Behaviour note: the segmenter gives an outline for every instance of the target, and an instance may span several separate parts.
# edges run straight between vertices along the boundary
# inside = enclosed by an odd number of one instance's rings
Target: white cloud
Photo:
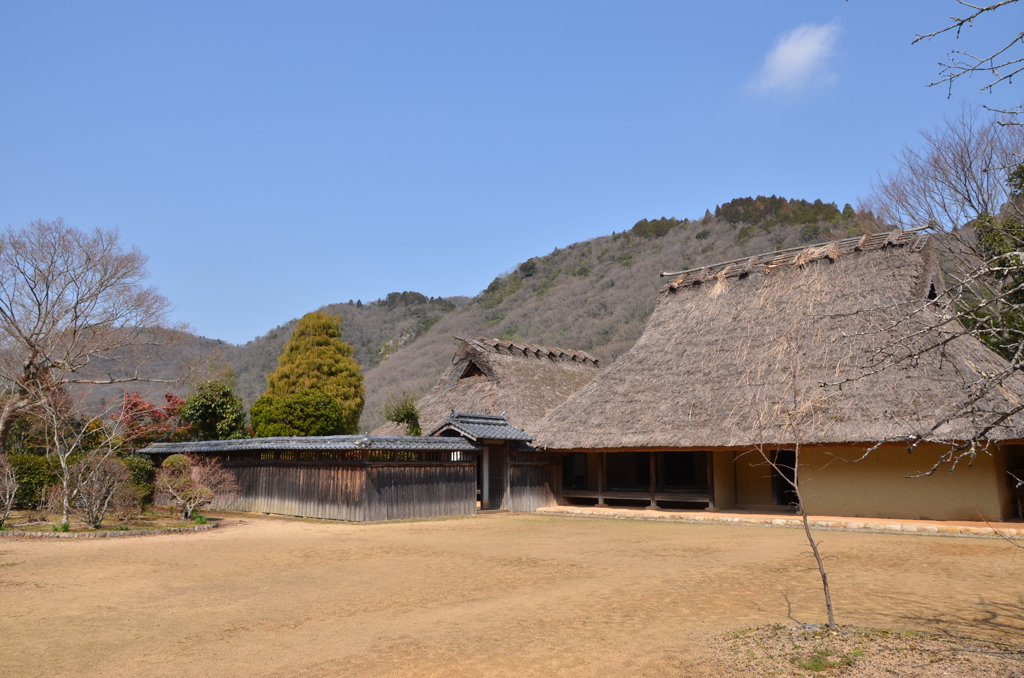
[[[836,21],[821,25],[805,24],[780,36],[772,49],[766,56],[762,68],[749,83],[751,90],[758,94],[779,93],[793,94],[813,86],[834,83],[839,77],[828,68],[840,30]]]

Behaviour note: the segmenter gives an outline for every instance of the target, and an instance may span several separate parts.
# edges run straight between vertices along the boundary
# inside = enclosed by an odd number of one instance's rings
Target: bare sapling
[[[801,455],[803,444],[803,430],[810,422],[826,394],[821,390],[806,392],[801,389],[801,345],[799,329],[793,329],[785,332],[775,348],[775,355],[760,363],[762,368],[768,364],[777,370],[782,367],[785,375],[785,401],[772,403],[757,389],[754,450],[766,466],[771,469],[773,477],[792,493],[796,510],[801,519],[803,530],[820,575],[824,597],[828,626],[831,630],[836,627],[829,580],[819,542],[812,533],[801,480]],[[779,451],[784,446],[767,442],[772,429],[783,434],[782,438],[789,442],[783,448],[793,453],[792,468],[780,458]]]
[[[735,425],[746,431],[753,464],[770,471],[779,504],[790,503],[798,515],[820,579],[828,629],[836,629],[835,612],[825,555],[811,528],[808,487],[813,469],[807,445],[830,439],[844,404],[838,393],[822,386],[821,376],[846,372],[855,348],[832,317],[852,272],[841,259],[831,262],[797,263],[766,272],[757,287],[746,293],[754,295],[742,301],[759,321],[738,326],[735,341],[736,360],[749,366],[736,393],[743,395],[734,408]],[[796,317],[777,311],[794,303],[802,305]],[[719,294],[720,304],[730,304],[728,292]]]
[[[158,471],[156,477],[156,492],[168,498],[172,506],[180,512],[183,520],[191,520],[194,512],[213,503],[217,497],[230,496],[238,492],[238,486],[233,474],[225,469],[216,459],[189,454],[177,454],[168,457]]]
[[[0,529],[2,529],[9,517],[14,505],[19,486],[14,467],[10,464],[6,454],[0,454]]]
[[[120,507],[130,489],[132,478],[126,466],[116,458],[95,454],[86,457],[72,466],[72,476],[78,479],[76,508],[82,519],[90,528],[98,529],[107,516]]]
[[[58,479],[57,485],[51,495],[51,509],[60,511],[60,524],[69,526],[71,514],[85,501],[83,490],[88,493],[89,501],[103,501],[101,489],[111,482],[111,467],[106,462],[116,463],[114,445],[120,436],[118,426],[106,423],[101,415],[84,419],[74,416],[80,409],[69,391],[62,389],[49,392],[38,404],[32,416],[41,424],[46,434],[47,453],[55,462]],[[83,510],[91,517],[98,514],[91,507]],[[99,513],[106,514],[106,509],[100,509]]]

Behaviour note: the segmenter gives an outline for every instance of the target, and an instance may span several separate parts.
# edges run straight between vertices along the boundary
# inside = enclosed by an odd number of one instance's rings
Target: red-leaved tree
[[[168,442],[179,441],[187,438],[192,427],[179,416],[179,408],[184,404],[184,400],[172,394],[165,394],[166,405],[162,407],[144,399],[139,393],[124,392],[121,409],[110,417],[118,426],[121,433],[121,449],[127,451],[136,451],[156,442]]]

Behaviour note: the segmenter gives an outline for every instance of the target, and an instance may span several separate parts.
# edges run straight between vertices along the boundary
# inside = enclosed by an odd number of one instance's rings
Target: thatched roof
[[[562,403],[599,373],[598,359],[584,352],[486,338],[462,339],[456,350],[451,363],[438,382],[419,402],[421,429],[426,432],[435,429],[447,419],[452,410],[487,415],[505,415],[512,426],[528,431],[532,425],[554,407]],[[405,428],[389,423],[375,430],[374,434],[401,434]]]
[[[748,447],[753,444],[852,443],[905,439],[923,433],[966,398],[972,385],[1008,364],[955,324],[941,325],[946,310],[934,298],[943,288],[936,254],[928,235],[897,231],[780,252],[673,274],[641,337],[630,351],[529,430],[537,446],[558,449],[699,448]],[[972,417],[989,423],[1024,400],[1024,381],[1014,375],[980,401]],[[969,440],[978,428],[966,417],[959,417],[928,435],[929,440]],[[989,433],[989,440],[1024,439],[1024,418],[1017,414]],[[909,359],[917,349],[944,342],[946,347]]]

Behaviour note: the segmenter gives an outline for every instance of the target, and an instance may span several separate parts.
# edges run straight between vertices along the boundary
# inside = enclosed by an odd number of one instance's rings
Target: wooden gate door
[[[501,509],[505,492],[505,468],[506,462],[504,445],[488,445],[481,454],[482,466],[481,475],[483,479],[481,502],[481,510]]]

